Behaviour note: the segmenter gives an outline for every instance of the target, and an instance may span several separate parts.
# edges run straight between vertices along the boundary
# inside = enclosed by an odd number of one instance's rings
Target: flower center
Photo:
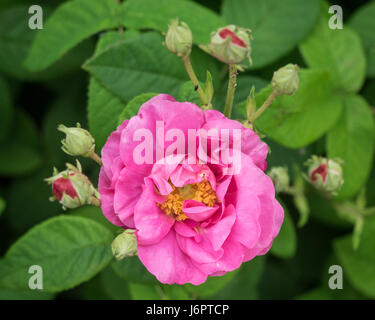
[[[172,184],[173,190],[167,197],[164,203],[160,204],[159,203],[156,205],[168,215],[172,215],[177,221],[183,221],[188,218],[183,212],[183,200],[195,200],[203,203],[209,207],[213,207],[218,201],[217,196],[214,190],[213,191],[210,184],[206,179],[203,182],[186,185],[182,187],[178,188]]]

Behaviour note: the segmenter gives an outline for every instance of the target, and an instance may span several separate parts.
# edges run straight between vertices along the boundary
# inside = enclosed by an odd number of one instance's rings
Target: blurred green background
[[[179,89],[188,80],[181,63],[162,46],[162,33],[172,17],[178,16],[192,28],[196,43],[205,43],[215,28],[231,23],[253,29],[253,56],[254,66],[239,75],[235,101],[234,118],[244,118],[241,102],[245,100],[252,85],[259,91],[268,85],[274,70],[290,62],[317,73],[314,79],[307,78],[302,92],[285,113],[294,119],[280,131],[278,120],[271,127],[269,118],[260,119],[259,128],[264,133],[272,151],[267,166],[288,166],[292,175],[296,166],[303,169],[303,162],[312,154],[344,157],[345,187],[336,199],[328,200],[308,185],[306,192],[311,209],[309,222],[301,228],[297,227],[299,215],[292,198],[286,195],[280,196],[286,211],[285,224],[270,253],[245,264],[238,270],[219,278],[211,278],[202,286],[162,286],[144,268],[136,258],[110,262],[90,280],[84,279],[73,289],[64,288],[53,293],[6,287],[1,281],[4,270],[0,269],[0,299],[322,299],[375,299],[375,220],[371,215],[365,218],[359,249],[354,250],[352,244],[352,224],[337,211],[334,204],[359,203],[368,207],[375,206],[373,155],[374,142],[375,68],[375,1],[331,1],[343,8],[344,29],[329,31],[327,3],[319,0],[214,0],[210,1],[168,0],[127,0],[119,3],[115,0],[38,1],[44,12],[44,30],[30,30],[28,8],[36,1],[2,0],[0,4],[0,257],[4,256],[9,247],[25,232],[41,222],[62,213],[59,204],[49,202],[50,187],[42,180],[51,175],[53,165],[62,170],[66,161],[74,161],[60,150],[60,141],[64,136],[55,129],[60,122],[72,127],[78,121],[95,135],[99,152],[110,132],[116,128],[119,117],[129,101],[139,94],[149,92],[171,93],[182,100],[196,98]],[[192,60],[199,78],[203,82],[207,67],[214,78],[215,92],[215,108],[222,109],[226,90],[226,67],[194,46]],[[103,225],[115,236],[119,231],[107,223],[97,208],[85,207],[64,213],[93,219]],[[344,274],[344,290],[328,289],[328,267],[335,264],[342,266]],[[87,159],[81,161],[86,173],[96,184],[99,168]]]

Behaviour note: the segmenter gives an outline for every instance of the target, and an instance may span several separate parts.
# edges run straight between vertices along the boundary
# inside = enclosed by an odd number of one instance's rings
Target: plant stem
[[[102,166],[102,161],[100,157],[94,152],[93,151],[89,157],[96,162],[101,166]]]
[[[272,91],[268,98],[266,100],[260,108],[254,113],[253,114],[250,120],[252,122],[253,122],[262,115],[265,110],[269,107],[278,96],[278,94],[274,91]]]
[[[185,68],[194,86],[194,88],[197,92],[199,96],[201,101],[204,106],[208,104],[208,102],[207,98],[200,85],[197,77],[192,66],[190,59],[190,55],[187,56],[182,58]]]
[[[235,64],[230,64],[229,67],[229,79],[227,93],[224,111],[224,115],[229,118],[230,118],[232,110],[233,103],[235,90],[236,89],[237,71]]]

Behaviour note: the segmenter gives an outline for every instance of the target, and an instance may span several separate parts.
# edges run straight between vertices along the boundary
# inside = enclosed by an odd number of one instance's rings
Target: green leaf
[[[319,13],[319,0],[304,1],[296,0],[265,0],[261,1],[251,0],[246,1],[240,0],[227,0],[223,2],[222,13],[227,22],[243,27],[251,29],[254,39],[251,43],[252,45],[252,55],[253,64],[252,68],[260,68],[269,64],[280,58],[292,50],[308,33],[315,23]]]
[[[111,299],[118,300],[130,300],[130,295],[127,282],[116,274],[111,266],[110,265],[100,273],[100,280],[103,290]]]
[[[86,205],[73,210],[69,211],[69,216],[77,216],[86,218],[91,219],[99,223],[105,227],[112,233],[113,237],[114,238],[118,233],[118,232],[124,230],[121,228],[116,226],[109,222],[109,220],[105,217],[103,213],[99,207],[92,206],[90,205]]]
[[[129,119],[134,116],[138,114],[139,109],[141,106],[143,104],[158,94],[154,93],[144,93],[133,98],[126,106],[121,113],[118,120],[118,124],[120,125],[124,120]]]
[[[339,193],[339,198],[346,198],[354,196],[366,182],[370,172],[373,158],[374,144],[374,122],[372,113],[366,101],[360,96],[352,94],[342,96],[344,109],[343,113],[338,123],[329,133],[327,137],[327,150],[329,158],[340,158],[344,161],[343,165],[344,177],[344,183]]]
[[[116,129],[117,125],[117,115],[119,115],[123,109],[126,101],[121,99],[101,84],[98,80],[93,77],[90,78],[88,97],[88,118],[90,130],[95,139],[97,148],[100,150],[104,145],[110,133]],[[99,54],[114,44],[125,41],[138,35],[137,32],[128,30],[128,31],[122,33],[116,32],[108,32],[101,36],[97,44],[95,55]]]
[[[29,288],[24,290],[17,290],[13,289],[3,288],[0,287],[0,300],[50,300],[54,298],[54,294],[53,294],[39,290],[30,290]]]
[[[152,286],[139,283],[132,282],[128,282],[128,286],[130,293],[131,296],[133,300],[160,300],[163,293],[158,285]]]
[[[138,95],[147,92],[156,92],[172,94],[177,94],[179,87],[189,79],[182,62],[179,58],[168,51],[162,44],[163,41],[162,36],[154,32],[148,32],[126,41],[117,43],[87,61],[84,68],[100,81],[102,85],[118,96],[124,101],[129,101]],[[213,79],[218,78],[219,71],[216,61],[195,47],[192,52],[191,59],[198,77],[205,78],[207,68],[212,75]]]
[[[294,223],[285,205],[283,205],[284,211],[284,221],[282,225],[281,229],[278,235],[274,240],[273,244],[270,250],[271,253],[276,256],[283,259],[287,259],[292,257],[295,255],[297,247],[297,237],[295,228]]]
[[[47,21],[43,29],[39,31],[32,46],[28,56],[25,62],[25,66],[31,71],[38,71],[46,68],[59,59],[64,54],[83,40],[100,31],[117,27],[120,23],[122,10],[120,6],[116,1],[110,0],[102,0],[98,1],[88,0],[75,0],[66,2],[59,6]]]
[[[129,101],[135,96],[145,92],[155,92],[176,93],[178,89],[187,79],[183,65],[179,58],[168,51],[162,44],[162,37],[156,33],[146,33],[128,41],[115,44],[108,49],[95,56],[84,65],[84,68],[94,75],[104,86],[125,101]]]
[[[362,86],[365,79],[366,63],[365,54],[359,37],[350,27],[346,26],[342,29],[333,30],[329,28],[327,24],[330,17],[328,13],[328,6],[325,2],[322,7],[319,21],[314,30],[310,35],[300,46],[300,50],[306,62],[310,67],[317,68],[324,68],[328,70],[332,73],[334,82],[340,87],[351,92],[357,92]]]
[[[301,70],[300,75],[300,88],[294,96],[280,96],[275,100],[270,108],[266,110],[262,116],[256,120],[255,126],[271,138],[283,145],[290,148],[297,148],[305,146],[318,139],[334,126],[340,116],[342,108],[340,99],[334,90],[332,81],[328,72],[319,70]],[[256,95],[257,106],[260,107],[269,95],[272,89],[270,86]]]
[[[238,272],[238,268],[237,270],[230,272],[229,272],[222,276],[214,277],[208,277],[206,281],[202,284],[197,286],[190,284],[189,283],[184,285],[187,291],[196,296],[201,297],[207,297],[213,295],[219,291],[227,285],[235,276]]]
[[[31,30],[28,26],[28,20],[32,17],[28,13],[28,9],[31,4],[30,5],[20,4],[0,12],[0,30],[3,30],[0,34],[0,70],[9,75],[18,79],[35,80],[41,80],[59,77],[79,67],[87,56],[92,50],[91,41],[86,41],[63,57],[63,59],[44,71],[35,73],[31,72],[24,67],[23,63],[28,54],[34,39],[40,31],[38,30]],[[50,4],[41,4],[43,11],[43,19],[49,18],[50,8]],[[39,58],[40,62],[44,60]],[[48,47],[48,52],[51,50]]]
[[[219,291],[213,295],[208,298],[211,299],[230,300],[235,299],[256,299],[258,294],[257,289],[258,284],[262,275],[265,264],[265,257],[259,256],[252,260],[245,263],[241,267],[232,280]]]
[[[145,267],[141,262],[137,256],[132,257],[128,257],[122,260],[112,262],[112,267],[118,276],[126,280],[135,282],[139,283],[150,284],[154,284],[158,283],[156,279]]]
[[[172,6],[170,0],[160,0],[156,1],[152,0],[127,0],[124,4],[124,25],[129,28],[140,29],[155,29],[164,32],[168,31],[168,25],[172,19],[177,17],[188,24],[192,31],[195,43],[205,43],[209,41],[209,37],[211,32],[225,25],[225,23],[217,14],[201,5],[191,1],[183,1],[185,0],[174,1]]]
[[[201,101],[198,94],[194,87],[193,83],[190,81],[186,81],[180,88],[177,96],[177,100],[181,102],[185,102],[186,101],[191,102],[199,106],[201,103]],[[199,84],[202,86],[202,83]]]
[[[352,240],[352,236],[348,235],[338,239],[334,243],[335,252],[344,270],[344,276],[348,278],[355,289],[367,296],[375,299],[375,253],[374,249],[375,245],[375,217],[368,217],[365,221],[361,242],[357,250],[353,250]]]
[[[15,117],[12,129],[11,127],[12,134],[6,142],[7,143],[0,144],[0,176],[16,176],[26,174],[31,172],[38,168],[42,160],[39,149],[39,138],[37,130],[34,124],[29,116],[21,111],[18,112]]]
[[[176,285],[163,285],[162,287],[162,291],[163,289],[164,293],[169,300],[189,300],[192,298],[191,297],[187,291],[183,286],[178,285],[174,284]]]
[[[11,127],[14,111],[13,112],[13,107],[11,99],[10,90],[7,84],[4,79],[0,77],[0,115],[1,113],[0,122],[0,142],[4,142],[4,140],[8,137]],[[1,48],[0,51],[1,53]]]
[[[359,35],[361,39],[366,52],[367,60],[367,75],[371,77],[375,77],[375,22],[374,18],[375,14],[375,2],[369,2],[358,9],[353,15],[350,20],[349,24]]]
[[[105,267],[112,258],[110,244],[114,236],[104,227],[90,219],[79,217],[60,216],[48,220],[33,228],[15,242],[8,251],[0,265],[0,284],[7,287],[17,289],[27,288],[29,279],[31,276],[28,272],[30,266],[35,265],[41,266],[43,270],[43,290],[50,292],[57,292],[71,288],[89,279]]]

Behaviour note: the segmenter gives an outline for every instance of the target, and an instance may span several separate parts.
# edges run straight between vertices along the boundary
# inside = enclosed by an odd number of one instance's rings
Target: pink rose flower
[[[187,102],[178,102],[168,95],[161,94],[153,98],[141,106],[137,116],[125,121],[111,134],[102,150],[102,166],[99,178],[99,190],[104,215],[115,225],[136,230],[139,258],[148,270],[162,283],[177,284],[191,283],[197,285],[205,282],[208,276],[218,276],[239,268],[241,264],[267,252],[280,229],[283,219],[283,209],[275,198],[274,186],[270,178],[264,173],[268,148],[251,129],[244,128],[241,123],[227,118],[220,112],[213,110],[203,111],[194,104]],[[170,129],[178,129],[187,137],[190,129],[229,129],[231,138],[233,129],[237,129],[241,134],[240,163],[226,164],[222,161],[214,161],[212,155],[207,157],[206,163],[187,161],[188,156],[197,160],[202,156],[198,153],[180,153],[174,158],[180,160],[169,163],[167,157],[151,163],[140,164],[134,157],[134,152],[142,141],[135,141],[134,136],[138,129],[148,129],[154,139],[157,134],[157,121],[163,121],[165,133]],[[209,151],[215,148],[215,139],[205,135]],[[230,166],[239,166],[241,171],[232,175],[225,173]],[[157,159],[159,145],[154,141],[152,149],[153,159]],[[166,150],[174,144],[173,140],[164,142],[163,150]]]

